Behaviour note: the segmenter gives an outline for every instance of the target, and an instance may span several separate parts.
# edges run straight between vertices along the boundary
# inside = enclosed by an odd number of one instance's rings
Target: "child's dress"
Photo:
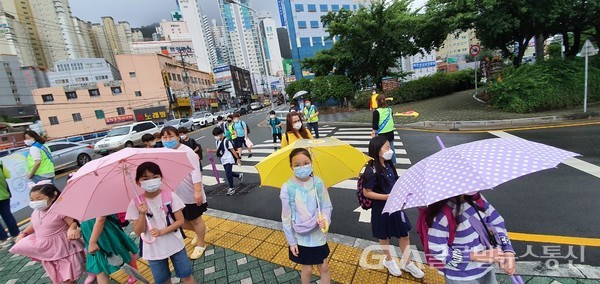
[[[69,227],[63,220],[65,216],[52,213],[45,211],[33,211],[31,218],[31,225],[34,229],[34,233],[22,239],[10,249],[11,253],[25,256],[40,261],[44,269],[53,283],[62,283],[69,280],[74,281],[78,280],[81,276],[84,269],[84,248],[81,240],[68,240],[67,233]]]

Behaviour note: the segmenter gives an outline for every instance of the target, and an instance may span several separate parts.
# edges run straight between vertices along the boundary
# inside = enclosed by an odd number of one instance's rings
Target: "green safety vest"
[[[230,141],[231,140],[233,140],[237,138],[236,131],[235,133],[234,127],[234,123],[232,122],[233,123],[228,123],[227,127],[229,134]]]
[[[309,109],[305,107],[303,111],[305,116],[307,119],[307,123],[312,123],[317,122],[319,121],[318,116],[318,115],[311,119],[308,119],[310,115],[314,112],[314,107],[312,104]]]
[[[41,155],[41,163],[34,175],[38,175],[53,174],[55,173],[55,170],[54,165],[50,159],[46,154],[46,152],[40,149]],[[33,169],[35,162],[32,156],[28,154],[27,158],[28,168],[29,170]],[[47,146],[43,145],[42,147],[43,147],[51,154],[50,150]],[[30,147],[34,147],[36,146],[32,146]]]
[[[386,133],[390,132],[394,130],[394,123],[392,115],[392,111],[391,108],[378,108],[377,110],[379,113],[378,129],[382,129],[377,133]],[[388,120],[385,125],[383,125],[384,121],[390,116]]]
[[[0,201],[9,199],[11,196],[8,185],[6,179],[10,178],[10,174],[4,165],[0,163]]]

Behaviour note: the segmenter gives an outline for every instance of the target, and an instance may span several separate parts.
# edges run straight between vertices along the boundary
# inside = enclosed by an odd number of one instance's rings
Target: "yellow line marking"
[[[396,130],[415,131],[421,132],[444,133],[451,133],[455,134],[466,133],[486,133],[490,131],[516,131],[537,130],[546,129],[561,128],[583,126],[596,125],[600,125],[600,121],[593,122],[571,123],[558,124],[539,126],[526,127],[518,128],[498,129],[476,130],[458,130],[454,131],[446,130],[437,130],[421,129],[417,129],[405,127],[399,127],[395,128]]]
[[[513,241],[533,242],[538,243],[546,243],[567,245],[582,246],[596,247],[600,247],[600,238],[589,238],[571,237],[565,236],[543,235],[535,234],[519,233],[509,232],[509,238]]]

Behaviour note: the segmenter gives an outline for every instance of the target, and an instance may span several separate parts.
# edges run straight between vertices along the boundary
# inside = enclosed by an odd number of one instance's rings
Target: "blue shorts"
[[[169,257],[174,267],[176,277],[181,278],[185,278],[189,277],[193,274],[191,263],[188,257],[186,250],[182,248],[182,250]],[[171,279],[171,273],[169,267],[168,259],[165,259],[159,260],[149,260],[148,262],[153,276],[156,283],[164,283]]]
[[[247,148],[245,140],[245,136],[241,137],[238,136],[238,137],[234,139],[234,147],[237,149],[242,148],[242,146],[246,146],[246,148]]]

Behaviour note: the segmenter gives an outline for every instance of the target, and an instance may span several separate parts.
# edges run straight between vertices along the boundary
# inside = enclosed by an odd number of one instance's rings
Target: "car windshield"
[[[108,137],[112,137],[125,135],[129,133],[129,127],[117,127],[119,128],[114,128],[110,130],[106,136]]]
[[[195,113],[193,116],[193,118],[200,118],[205,116],[205,113]]]
[[[164,124],[167,126],[177,125],[179,124],[179,120],[171,120],[169,121],[168,121]]]

